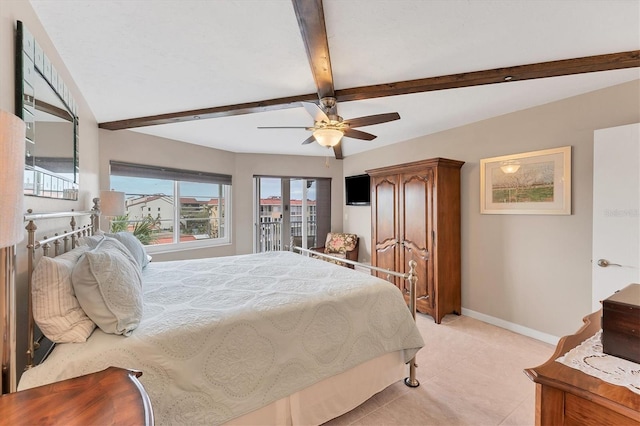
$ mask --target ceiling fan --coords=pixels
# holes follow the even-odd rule
[[[372,140],[376,138],[375,135],[355,129],[357,127],[363,127],[383,123],[400,119],[400,115],[396,112],[372,115],[345,120],[336,114],[336,99],[332,97],[325,97],[320,99],[321,106],[311,102],[301,102],[301,104],[314,119],[314,125],[305,127],[295,126],[259,127],[259,129],[305,129],[314,133],[302,142],[303,146],[317,141],[320,145],[327,147],[334,147],[339,144],[343,137],[346,137],[363,140]]]
[[[301,101],[300,103],[314,119],[314,126],[301,127],[314,133],[304,141],[302,145],[317,142],[323,146],[332,147],[336,159],[343,159],[340,141],[344,136],[364,140],[373,140],[377,136],[355,129],[357,127],[362,127],[400,119],[398,112],[383,114],[373,115],[344,120],[337,114],[336,96],[333,79],[323,6],[323,0],[291,0],[294,9],[316,87],[320,105],[311,102]]]

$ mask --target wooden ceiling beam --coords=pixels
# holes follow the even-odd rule
[[[527,80],[621,69],[640,67],[640,50],[631,51],[538,63],[442,76],[346,89],[336,91],[336,99],[343,102],[432,91]]]
[[[631,51],[554,61],[465,73],[456,74],[354,88],[336,90],[335,97],[341,102],[440,90],[552,77],[585,73],[640,67],[640,50]],[[319,94],[305,94],[296,96],[179,112],[100,123],[99,128],[115,130],[212,118],[223,117],[299,107],[299,102],[315,102]]]
[[[335,94],[332,71],[324,13],[322,0],[292,0],[292,2],[306,52],[317,90],[319,100],[325,98],[335,98]],[[341,142],[333,148],[335,159],[343,159],[341,146]],[[337,107],[325,108],[327,113],[337,115]]]
[[[298,24],[318,93],[318,97],[321,99],[325,97],[334,97],[334,88],[331,63],[322,0],[292,0],[293,5]]]
[[[191,121],[205,119],[225,117],[291,108],[300,107],[300,102],[314,102],[317,98],[317,93],[309,94],[245,103],[214,107],[170,113],[141,117],[108,122],[99,123],[100,128],[111,130],[118,130],[165,124]]]
[[[339,143],[333,147],[333,149],[334,155],[336,159],[340,160],[344,158],[343,155],[341,147],[342,143],[342,139]]]

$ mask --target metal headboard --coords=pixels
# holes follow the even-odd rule
[[[75,211],[48,213],[33,213],[30,209],[24,217],[24,221],[28,222],[26,228],[28,235],[27,245],[28,253],[28,343],[26,369],[33,368],[35,352],[40,347],[40,340],[36,341],[34,337],[35,333],[35,325],[32,308],[33,304],[32,295],[32,276],[35,268],[36,250],[41,248],[43,256],[54,257],[73,249],[77,246],[79,238],[92,235],[99,230],[99,204],[98,199],[94,199],[94,209],[87,211]],[[52,237],[45,236],[40,240],[36,240],[36,233],[37,227],[34,221],[62,218],[71,217],[69,225],[71,230],[56,234]],[[90,224],[78,227],[75,219],[90,216]],[[53,246],[53,253],[49,252]]]
[[[99,229],[99,220],[100,212],[99,199],[95,198],[92,211],[72,211],[45,213],[34,213],[30,210],[23,216],[26,224],[28,257],[27,262],[27,313],[28,317],[27,330],[27,338],[26,369],[33,367],[35,354],[44,338],[35,339],[35,325],[32,308],[33,302],[31,293],[33,272],[35,267],[36,251],[41,248],[44,256],[54,257],[75,248],[80,237],[92,235]],[[2,392],[16,392],[18,379],[17,346],[17,307],[15,279],[6,279],[3,290],[6,306],[3,310],[3,322],[5,334],[3,338],[2,369]],[[69,227],[60,234],[56,233],[53,237],[44,236],[42,240],[36,240],[37,225],[35,221],[61,218],[70,218]],[[90,224],[78,227],[76,219],[90,216]],[[15,278],[15,261],[7,266],[6,274],[12,274]],[[47,354],[53,347],[52,343],[46,349]]]

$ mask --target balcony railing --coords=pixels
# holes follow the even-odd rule
[[[112,231],[127,231],[133,233],[144,245],[153,245],[174,243],[174,222],[173,218],[158,219],[127,219],[125,215],[110,221],[110,227]],[[179,237],[179,242],[183,242],[207,239],[214,239],[225,235],[224,222],[224,218],[220,219],[216,217],[202,218],[186,218],[184,217],[179,220],[180,228]],[[147,228],[140,226],[149,220],[152,221]]]
[[[278,220],[270,220],[259,223],[259,252],[272,251],[287,249],[290,241],[282,242],[282,221]],[[290,234],[294,239],[295,244],[301,246],[303,225],[302,221],[290,222],[291,230]],[[307,247],[312,247],[316,245],[316,225],[315,221],[307,221]]]

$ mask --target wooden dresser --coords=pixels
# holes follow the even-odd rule
[[[153,414],[149,398],[141,383],[137,379],[142,373],[114,367],[110,367],[103,371],[26,390],[0,396],[0,423],[10,425],[62,425],[66,426],[79,425],[154,425]]]
[[[465,162],[440,158],[426,160],[370,170],[372,194],[371,205],[372,218],[371,261],[373,266],[408,273],[408,262],[414,259],[417,263],[417,311],[433,316],[436,323],[440,323],[444,315],[451,313],[461,314],[461,242],[460,169]],[[398,279],[396,283],[409,299],[405,280]],[[383,273],[376,274],[385,278]]]
[[[578,425],[582,426],[629,425],[640,425],[640,396],[624,387],[611,384],[555,361],[559,357],[580,344],[600,330],[601,310],[584,318],[585,325],[573,335],[563,337],[559,342],[555,352],[547,362],[538,367],[526,369],[524,373],[536,383],[536,425]]]

